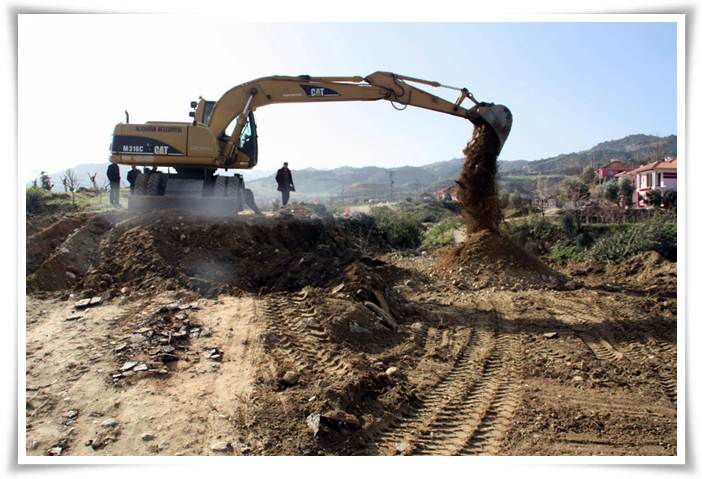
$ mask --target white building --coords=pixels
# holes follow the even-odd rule
[[[656,161],[642,166],[630,171],[618,174],[617,177],[628,176],[631,180],[635,188],[633,196],[633,203],[634,207],[642,208],[648,206],[645,202],[646,195],[649,190],[656,189],[662,192],[670,190],[677,191],[677,158],[667,158],[662,161]]]

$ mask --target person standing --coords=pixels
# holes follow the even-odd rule
[[[277,171],[276,177],[276,181],[278,185],[278,191],[280,191],[282,196],[282,205],[286,206],[289,200],[290,192],[295,190],[292,177],[291,172],[288,168],[288,163],[284,162],[282,168]]]
[[[120,175],[119,166],[115,163],[110,163],[107,169],[107,177],[110,183],[110,202],[113,206],[118,208],[121,207],[119,202],[120,186]]]
[[[130,170],[127,174],[126,178],[130,188],[130,193],[134,192],[136,180],[140,173],[136,166],[134,165],[133,164]]]

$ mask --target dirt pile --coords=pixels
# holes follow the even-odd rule
[[[497,158],[500,148],[499,138],[491,126],[487,124],[482,124],[475,127],[472,138],[463,152],[465,156],[463,167],[458,181],[458,197],[462,207],[462,213],[469,232],[484,230],[496,231],[501,217],[496,185],[497,165]]]
[[[36,269],[29,282],[34,291],[54,291],[70,288],[118,292],[123,286],[135,290],[151,289],[158,291],[180,286],[209,295],[231,290],[298,290],[305,286],[320,286],[336,281],[340,273],[355,255],[346,236],[331,223],[315,218],[284,216],[278,218],[218,219],[203,218],[190,213],[156,211],[137,215],[127,215],[119,221],[98,214],[62,243],[56,252]]]
[[[512,242],[499,234],[484,230],[476,233],[468,234],[464,242],[452,248],[442,257],[437,262],[438,270],[455,278],[461,278],[466,284],[475,288],[493,287],[514,288],[534,288],[547,287],[556,288],[573,285],[565,276],[553,270]]]
[[[88,215],[83,214],[81,215],[69,215],[58,220],[31,234],[28,229],[28,234],[26,242],[26,253],[27,251],[26,263],[27,273],[32,273],[40,265],[65,241],[67,237],[88,220]]]

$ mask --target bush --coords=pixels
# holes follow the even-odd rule
[[[677,233],[676,224],[661,217],[657,217],[647,221],[630,225],[610,235],[604,236],[597,240],[588,252],[588,258],[598,261],[617,262],[646,251],[656,251],[665,258],[673,261],[677,261]]]
[[[423,235],[422,243],[422,247],[429,248],[449,245],[454,242],[454,234],[461,224],[460,219],[454,218],[452,219],[445,219],[429,228]]]
[[[411,215],[405,212],[395,211],[391,208],[384,206],[380,207],[371,208],[370,215],[374,217],[378,230],[382,233],[390,245],[397,248],[415,248],[419,247],[421,243],[422,229],[420,221]]]
[[[38,187],[31,187],[26,189],[26,214],[37,214],[47,210],[47,202],[50,197],[50,193],[43,189]]]
[[[551,247],[550,258],[556,261],[562,262],[577,261],[582,261],[587,259],[587,253],[585,249],[575,244],[571,244],[565,241],[558,241]]]
[[[568,239],[574,239],[579,233],[580,227],[576,213],[571,211],[567,211],[561,218],[561,225],[565,234]]]
[[[540,216],[533,216],[526,219],[522,222],[516,222],[504,223],[504,228],[506,233],[510,238],[533,254],[544,254],[548,252],[550,244],[558,240],[561,235],[560,228],[549,220]]]

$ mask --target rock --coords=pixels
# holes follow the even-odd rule
[[[62,454],[63,448],[59,446],[55,446],[57,447],[53,447],[48,450],[48,454],[52,456],[58,456]]]
[[[122,343],[121,343],[118,345],[113,349],[115,352],[119,352],[122,351],[128,347],[126,346],[128,346],[126,342]]]
[[[81,319],[84,316],[80,315],[72,315],[67,317],[63,320],[68,321],[73,321]]]
[[[79,412],[76,410],[70,410],[65,413],[64,414],[63,416],[69,419],[72,419],[78,416]]]
[[[224,441],[220,441],[212,444],[211,443],[210,449],[215,452],[225,452],[230,450],[231,446],[229,442]]]
[[[75,274],[69,271],[66,271],[66,277],[67,277],[69,281],[75,281],[77,277]]]
[[[89,298],[85,299],[80,300],[74,304],[74,308],[76,309],[80,309],[87,308],[90,304],[91,299]]]
[[[103,428],[114,428],[118,426],[119,424],[117,420],[113,418],[107,418],[99,425]]]
[[[210,329],[208,328],[203,328],[200,330],[199,337],[204,338],[213,336],[212,335],[212,333]]]
[[[320,421],[321,417],[320,414],[316,413],[311,413],[313,414],[308,415],[306,419],[306,425],[312,430],[314,435],[317,435],[320,425]]]
[[[577,375],[572,378],[572,380],[573,382],[578,383],[582,383],[584,380],[583,376]]]
[[[415,332],[421,332],[423,329],[423,324],[420,322],[419,321],[412,323],[412,325],[410,327],[411,330]]]
[[[120,293],[123,295],[129,294],[128,293],[129,291],[127,287],[123,287],[120,289]]]
[[[102,297],[98,296],[95,296],[91,298],[90,299],[89,305],[91,306],[95,306],[101,304],[103,300]]]
[[[167,353],[169,354],[174,352],[175,351],[175,347],[171,345],[166,345],[161,348],[162,352]]]
[[[293,386],[297,384],[299,379],[299,375],[294,371],[288,371],[283,375],[282,380],[283,384],[287,386]]]
[[[362,327],[352,320],[349,325],[349,331],[355,334],[360,334],[364,333],[368,334],[372,332],[368,328]]]
[[[145,363],[141,363],[139,364],[133,368],[133,371],[138,371],[136,372],[142,371],[146,371],[150,368]]]
[[[407,441],[401,441],[395,445],[395,450],[398,452],[402,453],[407,450],[409,449],[410,445]]]
[[[543,336],[548,339],[550,339],[554,338],[558,336],[558,333],[556,332],[546,332],[548,333],[544,333]]]
[[[341,292],[344,289],[345,285],[343,282],[332,289],[331,294],[337,294]]]
[[[385,372],[386,375],[391,378],[397,376],[399,373],[399,368],[398,368],[394,366],[387,368]]]
[[[151,441],[155,439],[155,435],[149,433],[145,433],[141,435],[141,439],[146,442],[149,441]]]
[[[126,361],[120,369],[120,371],[126,371],[131,369],[139,363],[136,361]]]
[[[338,424],[356,429],[360,427],[360,421],[356,416],[341,410],[335,410],[331,411],[327,411],[320,416],[326,420],[331,421]]]

